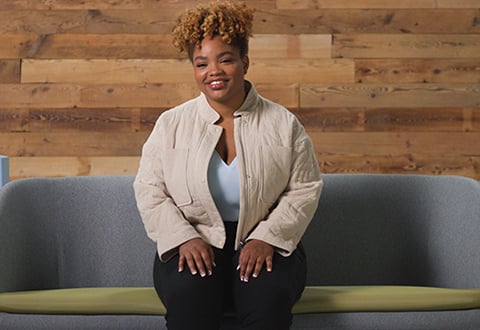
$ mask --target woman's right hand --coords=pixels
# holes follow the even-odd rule
[[[178,271],[181,272],[184,270],[185,262],[188,267],[192,275],[196,275],[198,272],[203,278],[207,275],[212,275],[213,269],[215,265],[214,257],[214,253],[212,247],[200,238],[194,238],[182,244],[179,248],[179,256]]]

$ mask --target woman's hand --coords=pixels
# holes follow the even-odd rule
[[[186,263],[192,275],[196,275],[198,273],[204,278],[207,274],[212,275],[213,268],[215,265],[214,257],[214,253],[212,247],[201,239],[200,238],[196,238],[188,241],[182,244],[179,248],[179,256],[178,271],[182,272]]]
[[[267,271],[270,272],[272,271],[273,263],[273,256],[274,250],[272,246],[264,241],[254,239],[247,242],[242,249],[239,258],[239,263],[237,269],[240,273],[240,281],[248,282],[250,275],[257,279],[262,269],[264,264]]]

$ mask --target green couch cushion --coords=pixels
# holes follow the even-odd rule
[[[423,287],[395,286],[320,286],[306,288],[302,297],[294,307],[293,312],[297,314],[306,313],[329,312],[353,312],[420,311],[473,309],[480,308],[480,289],[454,289]],[[137,288],[83,288],[0,293],[0,312],[35,314],[125,314],[164,315],[166,311],[153,288],[145,287]]]

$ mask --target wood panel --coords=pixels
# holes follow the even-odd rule
[[[425,157],[421,155],[380,156],[360,155],[330,155],[318,154],[317,156],[320,160],[320,168],[323,173],[373,173],[380,174],[384,173],[399,174],[449,175],[457,175],[475,178],[478,177],[478,168],[480,165],[480,157],[458,157],[460,156],[450,157],[445,156],[437,157]]]
[[[31,108],[59,109],[64,108],[110,108],[114,107],[123,108],[137,107],[170,108],[199,95],[199,91],[194,83],[179,83],[177,84],[96,84],[92,85],[56,84],[0,84],[0,109]],[[298,84],[256,84],[257,90],[266,97],[287,107],[299,107]]]
[[[333,107],[340,104],[346,107],[456,107],[480,107],[480,84],[407,84],[389,85],[367,84],[350,84],[346,85],[307,85],[301,86],[300,93],[300,107]]]
[[[162,34],[50,34],[52,35],[44,34],[39,35],[31,34],[5,34],[0,36],[0,57],[9,58],[65,59],[108,58],[132,59],[139,58],[174,58],[179,56],[178,52],[173,48],[171,36]]]
[[[0,84],[7,83],[20,83],[20,61],[18,60],[4,60],[0,59]]]
[[[424,157],[446,157],[475,156],[480,154],[480,132],[452,132],[448,133],[448,139],[445,139],[445,134],[441,132],[371,132],[367,133],[361,132],[322,132],[309,130],[315,145],[317,153],[329,155],[355,155],[376,156],[380,157],[399,156],[409,154],[420,155]]]
[[[479,131],[480,109],[476,108],[330,108],[302,108],[293,110],[300,120],[308,130],[319,130],[325,132],[444,132],[456,132]]]
[[[480,6],[478,0],[405,0],[401,1],[383,0],[313,0],[277,0],[277,9],[311,9],[334,8],[342,8],[346,9],[357,8],[365,9],[378,8],[417,8],[421,9],[426,8],[479,8]]]
[[[480,33],[480,27],[477,23],[480,9],[457,9],[453,11],[449,9],[374,9],[370,10],[354,9],[271,10],[258,9],[255,16],[254,27],[256,34],[279,34],[384,33],[402,33],[445,34]],[[147,9],[65,10],[0,10],[0,33],[33,33],[38,34],[77,33],[120,34],[125,33],[132,34],[170,34],[173,24],[173,19],[183,9],[166,7],[158,10]]]
[[[381,59],[355,59],[355,81],[362,83],[480,83],[480,58],[472,59],[468,58],[464,59],[453,58],[449,59]]]
[[[154,0],[83,0],[22,0],[9,0],[0,2],[0,10],[19,10],[23,9],[30,10],[63,10],[100,9],[167,9],[179,11],[185,8],[197,5],[203,3],[208,4],[211,0],[170,0],[166,1]],[[251,7],[266,9],[274,9],[276,6],[276,0],[243,0],[247,5]]]
[[[326,173],[399,173],[404,174],[463,175],[480,180],[480,1],[474,0],[247,0],[247,4],[256,8],[253,36],[250,40],[250,66],[247,78],[253,81],[262,95],[290,108],[311,134],[322,171]],[[11,175],[13,179],[37,176],[135,174],[142,146],[161,112],[199,95],[189,61],[172,47],[170,33],[176,16],[187,7],[211,1],[177,0],[12,0],[0,2],[0,154],[11,156]]]
[[[0,149],[2,153],[11,156],[31,156],[29,157],[44,156],[52,157],[59,156],[126,156],[139,155],[141,148],[149,133],[145,132],[136,132],[132,133],[120,132],[111,133],[95,132],[89,132],[89,135],[84,132],[73,132],[65,132],[11,133],[0,133]]]
[[[70,59],[93,59],[97,58],[108,59],[169,59],[173,58],[182,59],[186,58],[186,54],[180,54],[172,45],[172,36],[164,34],[66,34],[6,34],[0,35],[0,58]],[[260,35],[253,36],[250,43],[250,56],[255,59],[260,58],[331,58],[331,35],[296,35],[292,36],[282,35]]]
[[[415,9],[373,9],[369,10],[355,9],[311,9],[307,10],[283,10],[257,11],[255,22],[255,29],[260,33],[277,33],[292,34],[311,33],[322,34],[326,33],[337,34],[356,34],[365,33],[388,34],[408,33],[421,34],[478,34],[480,30],[480,24],[478,24],[479,9],[430,9],[421,10]]]
[[[189,60],[166,59],[162,60],[103,60],[23,60],[21,83],[67,83],[102,84],[117,83],[121,84],[162,83],[193,83],[192,65]],[[354,81],[354,64],[352,60],[332,59],[269,59],[264,61],[260,59],[251,61],[247,77],[258,83],[268,83],[272,81],[281,81],[285,83],[340,82],[346,83]]]
[[[10,160],[11,174],[10,172],[11,180],[15,180],[32,177],[52,177],[75,176],[84,176],[105,175],[106,172],[110,175],[131,175],[138,170],[139,156],[126,157],[118,156],[113,157],[12,157]]]
[[[456,34],[434,35],[412,35],[408,34],[396,35],[362,34],[345,34],[334,36],[335,40],[333,51],[333,57],[338,58],[373,58],[377,59],[386,58],[474,58],[480,59],[480,35],[460,35]]]

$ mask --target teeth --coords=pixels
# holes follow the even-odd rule
[[[210,84],[214,86],[219,85],[223,82],[221,81],[214,81],[210,83]]]

